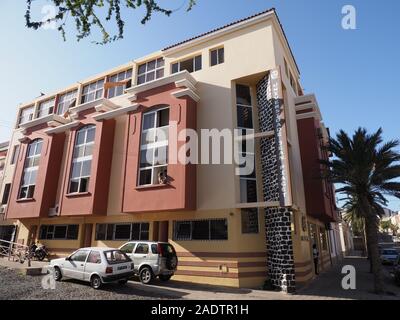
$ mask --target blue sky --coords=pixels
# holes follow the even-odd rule
[[[100,39],[100,35],[95,33],[90,39],[76,42],[73,28],[67,31],[67,42],[63,42],[59,32],[51,30],[34,31],[26,29],[24,17],[26,7],[25,0],[0,0],[0,90],[1,94],[0,141],[8,140],[16,115],[16,108],[19,103],[31,100],[42,92],[49,93],[79,80],[142,56],[171,44],[208,30],[272,7],[276,8],[301,71],[301,81],[306,93],[314,92],[317,96],[325,122],[333,134],[341,128],[352,133],[359,125],[373,131],[383,126],[385,139],[399,138],[400,103],[398,97],[400,81],[400,43],[398,39],[400,30],[400,1],[396,0],[328,0],[282,0],[278,1],[260,0],[197,0],[198,4],[190,13],[180,9],[169,18],[159,14],[154,15],[151,21],[144,26],[139,23],[144,11],[130,12],[124,10],[123,14],[127,21],[125,39],[105,46],[94,45],[91,41]],[[354,5],[357,13],[357,30],[345,30],[341,28],[341,8],[347,4]],[[162,4],[170,5],[170,8],[179,8],[185,0],[161,0]],[[36,0],[33,7],[37,9],[37,16],[41,17],[40,8],[48,1]],[[400,211],[400,200],[393,200],[389,206]]]

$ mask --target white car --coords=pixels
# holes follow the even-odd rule
[[[82,248],[76,251],[66,258],[55,259],[50,262],[50,266],[54,271],[54,277],[56,281],[60,281],[63,278],[70,278],[89,282],[94,289],[99,289],[104,283],[117,282],[121,284],[126,284],[130,278],[134,275],[134,264],[130,258],[124,253],[117,249],[107,248],[96,248]]]

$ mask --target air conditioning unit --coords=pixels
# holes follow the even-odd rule
[[[59,207],[57,204],[56,207],[52,208],[50,208],[48,216],[51,217],[59,216],[58,215]]]
[[[1,205],[3,206],[0,206],[0,214],[4,214],[6,210],[6,206],[5,205]]]

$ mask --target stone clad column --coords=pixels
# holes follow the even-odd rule
[[[262,173],[262,178],[264,201],[279,203],[279,206],[275,207],[265,208],[265,219],[267,254],[267,265],[269,278],[274,288],[290,293],[295,292],[295,273],[293,247],[291,225],[291,208],[287,206],[288,190],[288,172],[287,164],[286,139],[281,118],[283,111],[283,107],[281,92],[281,81],[279,70],[271,70],[257,85],[257,96],[259,112],[259,124],[260,132],[271,132],[275,133],[271,136],[261,138],[260,145],[260,150]]]

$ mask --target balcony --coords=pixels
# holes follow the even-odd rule
[[[23,134],[27,134],[29,130],[31,132],[34,128],[43,126],[44,125],[50,127],[56,127],[67,123],[71,121],[70,120],[56,114],[50,114],[45,116],[31,120],[20,125],[19,127],[23,130]]]

